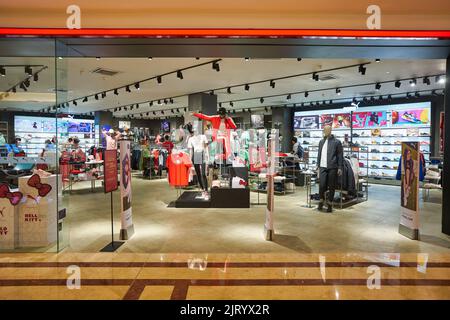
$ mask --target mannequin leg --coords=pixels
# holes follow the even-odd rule
[[[328,172],[328,188],[329,192],[328,196],[327,205],[328,211],[331,212],[332,210],[332,204],[334,199],[336,183],[337,181],[337,169],[329,169]]]
[[[319,195],[320,199],[318,207],[319,210],[321,210],[325,201],[325,192],[327,191],[328,181],[328,173],[326,168],[320,168],[319,171],[319,180],[320,178],[319,187]]]

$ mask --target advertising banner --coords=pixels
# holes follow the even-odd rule
[[[419,203],[418,199],[419,191],[419,177],[420,163],[419,142],[403,142],[402,145],[401,170],[401,212],[399,232],[404,235],[412,239],[418,239],[419,233]]]
[[[372,112],[354,112],[352,119],[353,124],[353,128],[358,128],[356,129],[362,128],[385,127],[388,125],[387,115],[387,111],[376,111]]]
[[[265,240],[272,240],[274,231],[273,223],[274,201],[274,189],[275,163],[276,159],[275,156],[277,148],[278,134],[278,130],[272,129],[268,143],[268,155],[267,180],[267,205],[266,209],[265,230]]]
[[[333,120],[332,128],[349,128],[351,127],[351,123],[350,114],[335,114]]]
[[[114,191],[118,189],[118,180],[117,157],[117,149],[111,150],[105,150],[104,167],[104,192],[107,193]]]
[[[420,108],[416,109],[397,111],[392,111],[392,126],[417,125],[426,125],[430,123],[430,108]]]
[[[294,129],[319,129],[319,116],[294,116]]]
[[[121,202],[121,226],[120,239],[125,240],[129,239],[134,233],[134,229],[132,219],[132,208],[131,201],[132,197],[131,180],[131,141],[127,140],[119,140],[120,154],[120,180]]]
[[[322,129],[326,126],[328,125],[333,126],[334,119],[334,115],[320,115],[320,124]]]

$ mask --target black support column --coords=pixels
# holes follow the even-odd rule
[[[277,107],[272,109],[272,128],[275,128],[278,123],[280,131],[279,134],[282,135],[281,150],[283,152],[290,152],[292,148],[291,144],[291,140],[293,136],[293,109],[286,107]]]
[[[217,95],[213,95],[204,93],[198,93],[196,94],[190,94],[188,97],[188,105],[189,103],[188,110],[190,112],[199,112],[208,115],[217,115]],[[188,112],[184,117],[184,123],[192,122],[198,118],[191,117]]]
[[[444,154],[443,181],[443,194],[442,217],[442,232],[450,236],[450,149],[447,145],[450,141],[450,56],[448,56],[446,63],[446,80],[445,85],[444,108],[445,115],[444,124]]]

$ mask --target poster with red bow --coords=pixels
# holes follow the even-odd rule
[[[10,250],[15,248],[18,244],[18,216],[17,212],[18,210],[18,206],[23,198],[22,193],[10,189],[8,185],[2,182],[0,185],[0,249]]]

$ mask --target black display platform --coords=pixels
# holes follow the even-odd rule
[[[212,201],[208,200],[200,199],[196,199],[197,196],[201,195],[201,192],[195,191],[184,191],[180,196],[175,202],[175,207],[178,208],[209,208]]]
[[[246,189],[217,188],[216,188],[212,188],[211,191],[211,208],[250,208],[250,189],[246,188]]]

